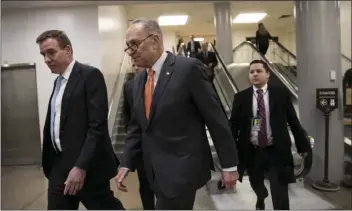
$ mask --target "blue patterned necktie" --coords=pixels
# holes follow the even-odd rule
[[[50,117],[51,121],[50,129],[51,135],[51,139],[53,143],[53,146],[56,151],[58,150],[58,146],[57,148],[55,141],[55,137],[54,133],[55,133],[54,129],[55,117],[55,109],[56,99],[59,92],[61,86],[61,82],[63,78],[61,75],[57,77],[55,84],[54,92],[51,101],[51,113]]]
[[[265,106],[263,96],[263,91],[262,89],[258,89],[257,92],[257,99],[258,107],[260,122],[261,122],[260,126],[260,130],[258,134],[258,142],[259,146],[267,146],[268,141],[267,138],[267,134],[266,117]]]

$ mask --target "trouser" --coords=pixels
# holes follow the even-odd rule
[[[136,159],[137,159],[137,171],[139,182],[139,191],[144,210],[155,210],[155,200],[154,193],[149,184],[149,182],[147,178],[144,166],[143,159],[142,155],[138,155]]]
[[[187,193],[183,193],[179,196],[173,198],[169,198],[167,197],[163,194],[157,194],[157,198],[156,209],[159,210],[192,210],[193,208],[194,203],[196,194],[196,191],[194,191]]]
[[[110,188],[110,182],[107,178],[106,182],[101,180],[97,181],[93,180],[85,181],[83,188],[74,196],[68,195],[63,194],[65,186],[64,182],[66,181],[67,175],[62,172],[58,164],[54,165],[49,176],[48,193],[48,210],[78,210],[80,201],[87,209],[98,210],[123,210],[124,208],[120,200],[114,197],[114,193]]]
[[[289,205],[288,184],[284,184],[279,180],[278,173],[278,168],[275,164],[274,157],[272,156],[273,152],[273,147],[269,147],[263,148],[257,148],[253,149],[253,153],[251,154],[252,158],[252,162],[247,171],[249,178],[250,184],[255,193],[259,199],[265,199],[268,195],[268,191],[264,184],[265,174],[267,171],[270,184],[270,189],[272,197],[273,208],[276,210],[288,210],[290,209]]]

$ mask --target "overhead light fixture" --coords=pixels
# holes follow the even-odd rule
[[[184,25],[186,24],[188,19],[188,15],[176,15],[172,16],[159,16],[158,21],[159,25],[162,26],[169,26]]]
[[[98,26],[100,31],[110,31],[116,29],[118,26],[117,22],[113,19],[109,18],[99,18],[98,21]]]
[[[204,41],[204,38],[202,37],[201,37],[194,38],[194,42],[195,41],[201,42]]]
[[[257,23],[263,19],[267,14],[268,13],[240,13],[233,19],[233,23]]]

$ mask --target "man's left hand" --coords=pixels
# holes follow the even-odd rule
[[[82,189],[86,175],[86,171],[77,167],[73,167],[69,173],[67,179],[64,184],[65,184],[64,195],[75,195]]]
[[[232,189],[234,188],[239,177],[239,175],[237,171],[233,171],[229,172],[223,171],[222,174],[222,184],[228,189]]]

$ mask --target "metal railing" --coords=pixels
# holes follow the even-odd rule
[[[123,89],[126,74],[130,69],[131,71],[131,61],[129,56],[125,53],[121,65],[116,74],[116,77],[111,95],[109,101],[108,123],[108,127],[110,136],[112,136],[113,129],[117,112],[118,107]]]

